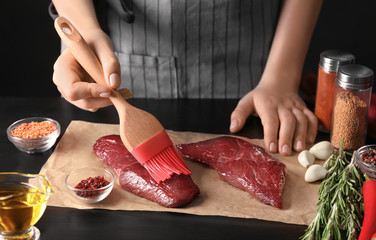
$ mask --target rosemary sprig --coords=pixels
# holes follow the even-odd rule
[[[320,185],[319,190],[319,200],[317,206],[317,214],[300,239],[306,240],[333,239],[340,239],[345,232],[348,239],[356,239],[361,227],[361,220],[363,209],[362,202],[362,195],[359,191],[363,185],[364,179],[355,163],[354,154],[350,162],[346,157],[352,154],[342,150],[342,143],[340,149],[332,154],[323,165],[329,170],[327,176]]]
[[[341,172],[339,181],[335,185],[336,191],[331,201],[332,207],[330,213],[330,217],[327,224],[323,230],[322,239],[341,239],[341,230],[346,231],[347,239],[356,239],[357,235],[361,228],[362,207],[359,205],[362,201],[362,195],[359,191],[363,183],[363,180],[355,164],[354,154],[351,161]]]

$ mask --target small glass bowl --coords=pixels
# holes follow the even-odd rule
[[[374,179],[376,179],[376,163],[375,161],[375,165],[367,162],[363,161],[361,154],[363,152],[370,148],[376,150],[376,144],[372,144],[374,145],[366,145],[359,148],[356,152],[356,157],[355,155],[356,162],[363,174],[366,174],[369,178]]]
[[[109,195],[113,188],[115,179],[114,174],[110,171],[102,168],[92,167],[88,167],[86,168],[82,168],[74,170],[67,175],[65,179],[65,183],[67,188],[73,196],[83,202],[88,203],[95,203],[103,200]],[[78,184],[83,180],[88,179],[89,177],[93,178],[99,176],[101,176],[110,183],[103,187],[97,189],[89,190],[83,190],[74,187]]]
[[[50,118],[40,117],[31,117],[29,118],[25,118],[17,121],[10,125],[7,129],[7,135],[9,140],[20,150],[29,154],[41,153],[46,151],[50,149],[55,143],[60,134],[61,130],[60,124],[55,120]],[[12,132],[16,127],[24,123],[39,122],[43,122],[45,121],[52,122],[56,127],[56,131],[46,136],[38,138],[27,139],[14,136]]]

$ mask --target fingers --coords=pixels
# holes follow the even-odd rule
[[[295,132],[294,133],[293,144],[292,148],[296,151],[299,152],[305,149],[305,144],[307,141],[307,130],[308,122],[307,117],[304,113],[304,112],[297,108],[292,108],[292,112],[296,120]]]
[[[279,142],[279,152],[283,155],[290,155],[291,153],[291,145],[295,130],[296,119],[295,118],[291,111],[290,111],[286,109],[279,109],[278,112],[280,120]]]
[[[96,111],[98,108],[107,106],[111,104],[110,100],[108,98],[111,93],[110,89],[105,86],[102,86],[98,84],[92,83],[92,81],[75,59],[69,50],[65,50],[59,57],[54,65],[53,81],[59,90],[66,100],[78,107],[90,111]]]
[[[317,128],[318,122],[316,116],[310,111],[299,97],[289,95],[289,97],[284,96],[280,98],[265,96],[265,92],[251,92],[241,99],[231,115],[231,119],[230,132],[238,132],[245,124],[246,120],[253,112],[257,113],[261,120],[263,126],[265,149],[272,153],[278,152],[283,155],[290,155],[294,149],[294,151],[299,152],[305,149],[307,143],[313,143],[317,133]]]
[[[307,143],[311,144],[314,143],[315,140],[317,135],[318,124],[318,120],[314,113],[310,111],[310,110],[306,108],[303,112],[307,116],[308,120],[307,133]]]
[[[71,101],[75,101],[83,98],[96,97],[109,97],[111,92],[108,87],[93,83],[88,82],[93,82],[89,75],[85,72],[69,51],[70,50],[65,50],[61,55],[56,62],[54,66],[53,81],[65,98]]]
[[[104,75],[108,86],[114,89],[116,89],[119,87],[121,82],[120,77],[120,65],[113,51],[103,51],[103,53],[99,54],[98,58],[102,64]]]
[[[80,108],[91,111],[95,111],[99,108],[107,106],[111,104],[111,100],[107,98],[111,95],[111,89],[117,89],[120,85],[121,81],[120,76],[120,65],[114,53],[112,43],[109,37],[101,30],[94,30],[86,33],[86,39],[101,63],[105,80],[108,86],[104,86],[94,83],[93,79],[86,73],[68,50],[65,50],[59,57],[54,66],[53,80],[58,89],[69,102]],[[131,95],[129,91],[123,89],[121,93],[124,98],[129,98]]]
[[[278,141],[277,140],[279,125],[279,120],[276,109],[272,107],[274,104],[262,104],[262,107],[257,108],[257,113],[260,117],[262,124],[264,128],[264,137],[265,145],[268,151],[274,153],[278,151],[277,145]],[[235,132],[239,131],[244,125],[247,119],[251,114],[255,112],[254,97],[252,94],[248,94],[239,101],[237,106],[231,115],[230,131]],[[264,107],[268,105],[270,107]]]
[[[278,111],[273,108],[263,108],[259,110],[259,116],[260,116],[264,131],[264,141],[266,149],[272,153],[276,153],[278,150],[277,146],[278,142],[277,137],[278,139],[278,131],[280,123],[280,121],[277,112]]]
[[[102,65],[104,75],[106,82],[108,86],[114,89],[116,89],[120,86],[121,82],[120,76],[121,76],[120,64],[116,56],[115,55],[111,41],[108,37],[107,35],[101,35],[101,36],[100,40],[94,41],[92,47]]]
[[[109,98],[98,98],[90,97],[92,98],[88,98],[75,101],[71,101],[69,102],[82,109],[93,112],[97,111],[100,107],[101,108],[112,105],[112,103]]]
[[[109,89],[105,87],[95,83],[91,83],[78,81],[71,84],[72,85],[67,85],[65,88],[69,90],[64,94],[63,94],[65,98],[70,101],[76,101],[81,99],[97,97],[106,98],[110,97],[111,93]]]
[[[74,105],[82,109],[84,109],[93,112],[97,111],[100,107],[101,108],[112,105],[113,104],[109,98],[105,98],[99,97],[100,98],[94,97],[87,97],[89,98],[82,99],[75,101],[71,101]],[[125,100],[131,97],[131,93],[129,89],[121,89],[117,91],[122,95],[122,96]],[[91,84],[94,85],[96,84]]]
[[[280,125],[279,136],[279,152],[283,155],[290,155],[293,149],[294,151],[299,152],[306,149],[306,143],[310,144],[314,142],[317,132],[317,127],[318,123],[317,119],[313,113],[309,109],[305,107],[303,109],[296,107],[289,109],[280,109],[279,112]]]
[[[318,121],[316,117],[313,112],[312,112],[307,108],[306,107],[302,109],[296,108],[295,107],[292,111],[297,121],[296,122],[296,127],[294,137],[294,145],[293,147],[295,151],[299,152],[305,149],[306,147],[306,143],[310,144],[314,143],[316,137],[318,124]]]
[[[246,120],[254,110],[252,98],[248,95],[247,95],[241,99],[234,110],[231,115],[230,124],[230,131],[233,132],[238,132],[244,125],[246,121]]]

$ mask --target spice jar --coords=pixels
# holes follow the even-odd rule
[[[343,150],[354,150],[364,145],[367,131],[368,112],[372,90],[373,76],[373,71],[365,66],[357,64],[351,64],[342,66],[339,68],[336,80],[333,115],[332,121],[331,142],[335,148],[339,148],[343,138]]]
[[[318,80],[316,93],[315,106],[315,114],[319,121],[319,130],[326,132],[330,132],[332,116],[334,97],[335,82],[337,75],[338,68],[342,65],[355,63],[355,56],[345,51],[339,50],[326,50],[320,54],[320,58],[318,74]]]

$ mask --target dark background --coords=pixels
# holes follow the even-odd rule
[[[53,22],[48,13],[49,0],[32,1],[28,0],[19,0],[17,1],[2,1],[0,9],[0,55],[3,59],[0,69],[0,74],[2,85],[0,89],[0,96],[22,96],[26,97],[33,96],[60,96],[55,86],[52,82],[52,74],[53,64],[59,54],[60,42],[53,26]],[[322,10],[313,36],[306,60],[304,72],[317,73],[317,68],[320,52],[329,49],[340,49],[349,51],[356,56],[356,62],[364,65],[376,71],[376,61],[374,61],[376,49],[376,1],[366,0],[353,1],[349,0],[326,0],[323,4]]]
[[[39,0],[35,1],[25,0],[18,0],[16,1],[1,1],[0,14],[0,27],[1,31],[0,38],[0,55],[2,59],[0,67],[0,74],[2,85],[0,88],[0,96],[16,96],[20,97],[39,96],[60,96],[52,80],[53,65],[59,54],[60,48],[60,44],[58,36],[53,27],[53,22],[48,13],[49,0]]]

